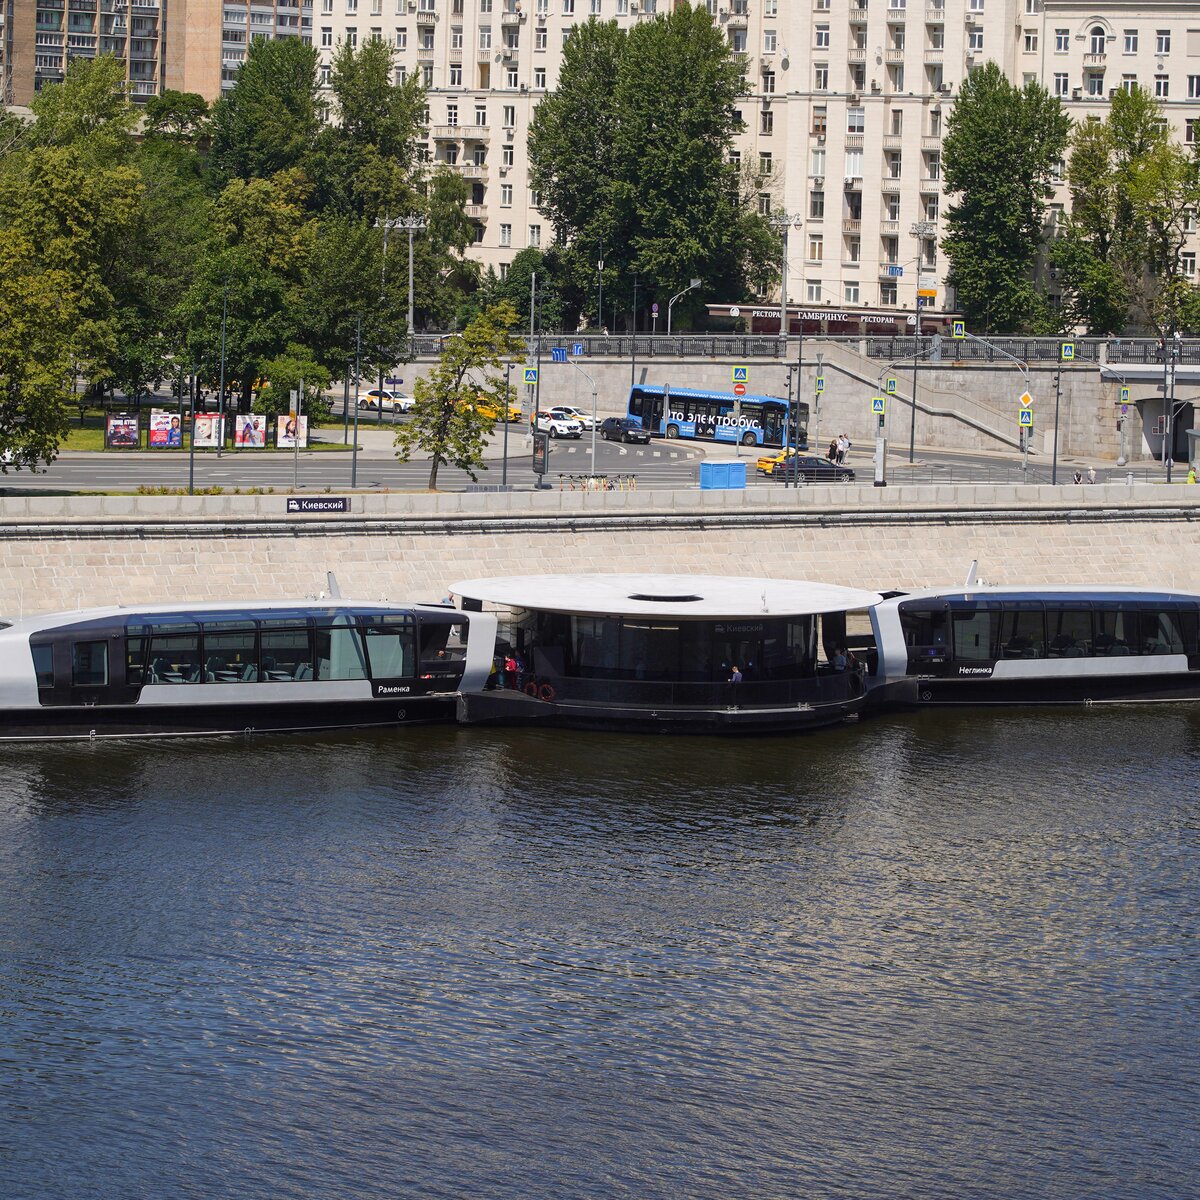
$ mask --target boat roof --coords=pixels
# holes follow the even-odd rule
[[[535,575],[472,579],[455,582],[449,588],[452,595],[515,608],[604,616],[655,616],[668,618],[737,619],[807,615],[870,608],[882,600],[879,593],[816,582],[769,578],[668,574],[583,574],[575,575]]]
[[[233,619],[253,619],[283,613],[321,614],[349,610],[371,614],[385,614],[403,611],[439,609],[450,612],[448,605],[430,604],[394,603],[384,600],[358,600],[343,598],[321,598],[274,601],[267,600],[219,601],[179,604],[111,605],[35,614],[8,621],[6,632],[29,633],[89,622],[117,619],[126,622],[143,618],[164,618],[174,622],[193,622],[214,614]]]
[[[1104,603],[1116,603],[1133,601],[1150,603],[1168,601],[1200,603],[1200,594],[1183,590],[1147,588],[1132,586],[1060,585],[978,585],[967,587],[922,589],[887,593],[887,601],[899,603],[916,600],[975,602],[988,599],[1002,599],[1053,602],[1086,601]]]

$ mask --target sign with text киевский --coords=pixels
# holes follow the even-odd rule
[[[306,514],[347,513],[351,511],[351,497],[319,496],[293,496],[286,499],[286,513],[291,514]]]

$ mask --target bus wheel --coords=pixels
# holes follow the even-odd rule
[[[665,436],[670,439],[676,439],[680,436],[679,426],[675,424],[667,424],[665,431]]]
[[[741,442],[743,445],[752,446],[757,444],[757,440],[753,432],[747,431],[742,434]]]

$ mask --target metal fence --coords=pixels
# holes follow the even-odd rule
[[[807,345],[838,344],[873,359],[902,360],[913,356],[915,342],[925,362],[947,361],[984,364],[1009,362],[1008,355],[1027,363],[1049,363],[1058,362],[1063,341],[1073,341],[1076,362],[1150,364],[1163,362],[1163,350],[1157,339],[1049,338],[996,337],[984,340],[955,339],[946,335],[904,336],[833,336],[806,334],[803,341]],[[679,358],[719,358],[789,360],[797,356],[802,342],[800,336],[722,334],[622,335],[540,333],[534,341],[525,336],[517,338],[529,358],[539,351],[547,359],[552,348],[566,348],[574,357],[630,359]],[[413,340],[417,358],[435,357],[444,351],[449,334],[418,334]],[[1179,341],[1176,362],[1200,365],[1200,339]]]

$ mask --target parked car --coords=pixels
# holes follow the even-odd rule
[[[569,405],[560,405],[549,409],[551,415],[568,420],[577,420],[585,432],[590,432],[595,424],[592,415]]]
[[[626,443],[649,444],[651,435],[635,420],[627,417],[610,417],[603,420],[599,428],[599,435],[605,440],[612,440]]]
[[[801,482],[852,482],[856,479],[854,470],[848,466],[835,464],[822,457],[807,455],[792,455],[780,454],[770,473],[771,478],[782,482],[797,480]]]
[[[383,389],[373,388],[359,396],[358,405],[359,410],[391,412],[407,412],[413,407],[414,401],[412,397],[402,395]]]
[[[538,431],[548,432],[551,438],[582,438],[582,425],[577,421],[553,416],[549,411],[536,414],[535,426]]]

